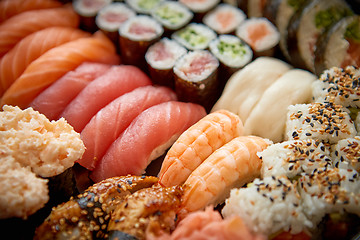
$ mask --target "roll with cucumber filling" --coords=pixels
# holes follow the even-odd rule
[[[142,14],[149,14],[162,2],[164,2],[164,0],[125,0],[125,3],[136,11],[137,13]]]
[[[190,22],[193,17],[193,14],[189,9],[179,2],[167,1],[165,1],[159,5],[152,11],[151,16],[162,24],[165,29],[165,33],[167,31],[172,32],[178,30],[183,27]]]
[[[202,50],[206,49],[211,41],[212,40],[216,38],[216,33],[211,29],[205,25],[200,23],[190,23],[188,25],[172,34],[172,38],[190,50]]]

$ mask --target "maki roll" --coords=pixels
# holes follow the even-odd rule
[[[298,104],[289,106],[288,110],[286,128],[286,137],[288,140],[317,139],[327,144],[333,144],[338,142],[339,140],[356,136],[356,131],[354,122],[352,121],[348,112],[343,106],[330,103],[311,103],[309,104]]]
[[[205,25],[200,23],[190,23],[188,25],[172,34],[172,38],[184,46],[189,50],[203,50],[207,48],[208,48],[209,44],[212,40],[216,38],[216,33],[211,29]]]
[[[291,140],[273,144],[258,154],[262,160],[262,177],[280,176],[284,175],[291,179],[295,179],[303,173],[312,173],[315,169],[331,167],[332,165],[332,161],[330,157],[330,151],[322,142],[311,139],[305,140]]]
[[[304,212],[309,220],[311,220],[315,228],[326,216],[326,215],[335,213],[339,215],[339,217],[348,213],[357,215],[357,219],[360,215],[360,184],[359,173],[354,170],[352,170],[334,168],[332,169],[320,169],[309,174],[304,174],[298,181],[299,192],[302,199],[302,204]],[[338,239],[351,239],[344,236]]]
[[[211,11],[204,16],[203,21],[204,24],[211,28],[219,34],[228,34],[235,33],[235,31],[237,27],[242,21],[246,19],[246,16],[244,12],[240,9],[231,5],[223,3],[224,4],[219,4],[216,8]]]
[[[96,16],[101,9],[112,2],[112,0],[74,0],[72,4],[73,7],[75,11],[80,17],[80,28],[87,31],[94,32],[98,29],[95,22]]]
[[[127,20],[120,28],[119,31],[119,38],[120,50],[122,57],[122,59],[125,64],[134,65],[142,69],[142,70],[146,70],[145,54],[150,45],[156,42],[160,39],[162,35],[164,30],[160,23],[155,20],[149,16],[145,15],[137,15]]]
[[[318,38],[321,35],[334,24],[346,16],[353,15],[352,11],[346,2],[342,0],[314,0],[304,5],[302,9],[296,12],[291,19],[288,25],[287,32],[288,30],[287,44],[290,60],[295,66],[307,69],[315,73],[314,59],[314,55]]]
[[[256,56],[273,56],[275,52],[275,49],[278,44],[280,40],[280,35],[277,29],[268,19],[262,17],[260,18],[250,18],[245,20],[237,27],[236,32],[236,36],[237,36],[251,46]]]
[[[360,15],[355,15],[353,16],[345,17],[337,23],[318,39],[317,46],[315,53],[315,70],[316,74],[321,74],[325,70],[331,67],[335,66],[343,68],[350,65],[360,67]]]
[[[264,17],[268,18],[278,29],[280,36],[279,46],[282,54],[288,61],[290,58],[287,47],[287,38],[288,34],[287,29],[289,22],[292,17],[308,0],[299,0],[295,1],[289,0],[272,0],[267,2],[264,11]]]
[[[179,2],[171,1],[164,1],[153,10],[151,14],[152,17],[161,23],[165,30],[165,34],[167,34],[171,35],[174,31],[178,30],[186,25],[192,20],[193,16],[193,14],[189,9]]]
[[[360,107],[360,69],[356,68],[353,66],[349,66],[345,68],[333,67],[324,71],[320,76],[319,79],[312,84],[312,91],[315,102],[332,102],[336,104],[341,105],[349,109],[353,120],[355,119]]]
[[[175,41],[167,38],[163,38],[151,46],[150,46],[146,53],[145,57],[149,70],[151,78],[155,84],[157,84],[170,87],[174,90],[175,86],[173,68],[177,59],[184,55],[187,51],[185,48]]]
[[[243,67],[251,61],[253,57],[253,53],[251,48],[243,41],[237,37],[232,35],[219,35],[217,38],[210,42],[209,47],[212,54],[219,60],[220,64],[220,73],[219,75],[222,89],[224,87],[228,79],[232,74],[238,70]]]
[[[190,9],[194,14],[195,19],[195,22],[201,22],[205,14],[207,13],[217,6],[220,2],[220,0],[179,0],[179,2],[180,2]]]
[[[119,38],[119,34],[118,32],[121,25],[127,20],[132,17],[136,15],[135,11],[134,11],[125,4],[118,2],[113,3],[109,4],[101,9],[98,13],[95,20],[97,27],[105,33],[114,43],[114,44],[118,45]]]
[[[352,169],[358,172],[360,172],[360,136],[356,136],[352,138],[343,139],[333,146],[332,147],[332,154],[334,162],[334,166],[340,168],[348,169]]]
[[[125,0],[125,3],[136,11],[137,13],[142,14],[149,14],[162,2],[164,2],[164,0]]]
[[[219,95],[219,89],[218,72],[219,62],[216,57],[207,50],[196,50],[194,51],[190,51],[178,59],[173,69],[175,76],[175,90],[178,96],[181,101],[197,103],[204,106],[207,111],[209,111],[215,102]]]
[[[274,176],[261,179],[257,178],[245,188],[231,189],[230,197],[226,200],[224,208],[222,210],[222,214],[226,220],[232,216],[240,216],[249,229],[254,233],[266,235],[270,240],[283,232],[288,232],[293,235],[300,234],[313,226],[311,222],[308,220],[303,212],[301,201],[296,185],[292,183],[289,179],[284,176]],[[305,239],[311,239],[307,235]]]

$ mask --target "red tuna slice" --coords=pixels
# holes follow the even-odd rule
[[[108,70],[110,69],[111,65],[107,64],[87,62],[84,62],[74,70],[69,72],[55,82],[46,89],[36,97],[30,105],[32,107],[36,110],[43,114],[51,120],[57,120],[66,107],[90,82],[104,74]]]
[[[201,105],[176,101],[170,101],[153,106],[144,111],[136,117],[130,125],[112,144],[107,151],[102,159],[98,163],[89,177],[96,182],[110,177],[131,174],[138,175],[143,174],[146,168],[150,162],[163,154],[183,132],[199,120],[206,115],[206,111]]]
[[[85,145],[86,150],[82,158],[77,162],[81,165],[90,170],[93,170],[97,161],[103,157],[109,147],[131,123],[139,114],[149,107],[165,102],[173,100],[177,100],[176,94],[170,89],[165,87],[145,86],[136,89],[119,97],[100,110],[83,129],[81,133],[81,137]]]
[[[70,102],[60,116],[65,118],[69,124],[73,126],[75,131],[81,132],[86,125],[97,112],[118,97],[137,88],[142,86],[151,85],[152,83],[149,77],[137,67],[129,65],[114,65],[107,72],[87,85],[77,96],[74,100]]]

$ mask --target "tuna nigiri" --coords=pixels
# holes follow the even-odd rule
[[[4,0],[0,1],[0,23],[9,18],[13,16],[26,11],[40,9],[44,9],[60,7],[61,5],[62,4],[58,1],[54,0]]]
[[[7,104],[10,105],[17,105],[21,108],[26,108],[34,98],[47,87],[60,78],[69,71],[73,70],[82,63],[87,61],[94,62],[100,62],[110,64],[115,64],[119,63],[119,58],[116,54],[116,49],[110,40],[101,32],[97,32],[94,36],[75,40],[56,47],[48,51],[31,63],[24,72],[11,86],[5,93],[2,98],[1,105]]]
[[[116,140],[119,136],[141,112],[150,107],[160,103],[172,100],[176,100],[176,96],[174,92],[168,88],[164,87],[144,86],[136,89],[119,97],[100,110],[96,114],[81,132],[81,137],[87,149],[82,157],[78,162],[81,165],[91,170],[95,167],[97,161],[101,159],[112,142]]]
[[[47,51],[64,43],[84,37],[89,37],[90,33],[71,27],[49,27],[31,34],[24,38],[0,59],[0,80],[2,88],[0,86],[0,95],[21,75],[29,64]]]
[[[85,62],[80,65],[74,70],[67,73],[62,77],[56,81],[42,92],[31,102],[30,106],[34,109],[38,111],[46,116],[51,120],[57,120],[62,112],[66,107],[85,87],[88,84],[95,79],[103,75],[106,71],[110,69],[111,65],[107,64],[99,63]]]
[[[65,5],[67,6],[61,7],[48,9],[44,9],[28,11],[18,14],[3,22],[0,26],[0,56],[2,56],[18,43],[21,39],[30,34],[45,28],[53,26],[58,26],[77,27],[79,24],[79,19],[78,15],[74,12],[71,6]]]
[[[187,177],[209,156],[216,150],[234,138],[243,134],[243,125],[238,115],[226,110],[219,110],[209,114],[196,123],[188,129],[179,137],[166,154],[159,175],[159,181],[162,185],[167,186],[182,184],[186,181]]]
[[[171,101],[162,103],[149,108],[144,111],[135,118],[130,125],[109,148],[105,155],[99,162],[92,173],[90,177],[96,182],[111,176],[132,174],[138,175],[142,174],[150,162],[163,154],[166,149],[188,128],[206,115],[205,109],[200,105],[192,103],[187,103],[175,101]]]
[[[150,85],[151,81],[149,77],[137,67],[129,65],[117,65],[111,67],[106,73],[93,81],[86,86],[73,101],[71,101],[65,109],[60,115],[60,116],[65,118],[74,128],[76,131],[81,132],[86,125],[97,112],[118,97],[139,87],[143,86]]]
[[[211,204],[216,205],[224,201],[230,193],[230,190],[235,187],[240,187],[260,176],[261,172],[261,159],[257,156],[257,152],[264,150],[271,142],[266,139],[255,136],[241,136],[232,140],[217,150],[206,159],[199,167],[194,170],[184,184],[190,186],[185,191],[183,198],[183,207],[181,215],[194,211],[202,209]]]

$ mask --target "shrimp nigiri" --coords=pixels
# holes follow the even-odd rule
[[[183,133],[172,146],[167,153],[163,162],[159,175],[159,182],[165,186],[170,186],[184,183],[188,176],[209,156],[217,149],[234,138],[243,134],[243,125],[238,115],[235,114],[227,110],[219,110],[207,115]]]
[[[194,170],[184,184],[189,186],[185,188],[185,192],[182,201],[182,208],[180,212],[180,217],[184,216],[188,213],[202,209],[209,205],[216,205],[224,201],[230,193],[230,190],[235,187],[240,187],[258,177],[260,177],[262,163],[261,158],[257,156],[257,152],[263,151],[271,142],[270,140],[256,136],[240,136],[235,138],[217,150],[212,154],[198,167]]]

